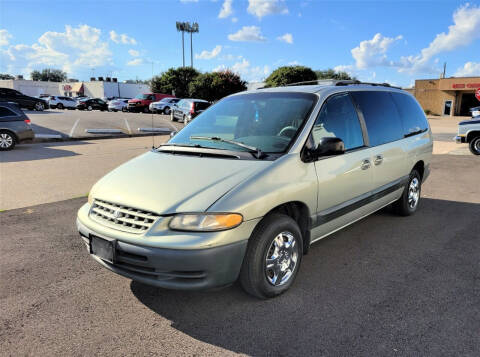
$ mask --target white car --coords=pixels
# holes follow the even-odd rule
[[[480,105],[479,107],[475,107],[470,109],[470,111],[473,119],[474,118],[478,116],[480,116]]]
[[[75,109],[77,104],[77,101],[72,98],[63,96],[50,96],[48,99],[48,103],[50,108],[65,109],[63,108],[70,109]]]
[[[167,115],[169,115],[171,111],[172,106],[180,101],[180,99],[179,98],[175,98],[167,97],[168,98],[164,98],[159,101],[150,103],[149,108],[150,111],[154,113],[163,113]]]
[[[116,112],[117,111],[121,111],[125,112],[127,110],[128,100],[129,99],[115,99],[108,102],[108,111],[112,111]]]

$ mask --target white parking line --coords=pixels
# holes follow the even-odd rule
[[[125,117],[124,120],[129,134],[131,134],[131,130],[127,119]]]
[[[71,129],[70,134],[69,132],[69,137],[72,138],[73,136],[74,130],[75,130],[77,126],[79,121],[80,121],[80,118],[78,118],[75,122]]]
[[[120,133],[118,134],[123,133],[123,131],[119,129],[111,129],[105,128],[107,129],[86,129],[85,132],[95,134],[102,134],[109,133],[107,134]]]

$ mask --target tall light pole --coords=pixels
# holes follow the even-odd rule
[[[183,67],[185,67],[185,63],[184,46],[184,33],[186,30],[186,23],[184,22],[176,22],[176,27],[177,31],[182,32],[182,53],[183,63]]]
[[[190,33],[191,51],[191,66],[193,69],[193,33],[198,33],[199,31],[199,26],[197,22],[195,22],[191,24],[188,22],[176,22],[176,25],[177,31],[182,32],[182,49],[183,67],[185,67],[185,63],[184,44],[184,32],[186,32]]]

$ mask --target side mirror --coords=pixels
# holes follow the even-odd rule
[[[340,138],[334,137],[324,137],[319,140],[317,147],[313,149],[309,149],[309,150],[305,152],[304,161],[309,162],[317,160],[321,157],[329,156],[340,155],[344,154],[345,150],[344,142]]]
[[[173,132],[170,132],[170,138],[172,138],[179,132],[175,131],[171,131]]]

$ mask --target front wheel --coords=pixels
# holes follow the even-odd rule
[[[12,150],[15,146],[15,139],[12,134],[7,131],[0,131],[0,151],[5,151]]]
[[[252,295],[262,299],[274,297],[281,294],[290,288],[294,281],[300,266],[303,253],[303,244],[302,235],[297,223],[290,217],[286,215],[273,213],[263,219],[255,229],[249,241],[240,274],[240,282],[245,291]]]
[[[421,195],[421,177],[417,170],[413,170],[410,174],[408,182],[404,189],[403,193],[399,200],[394,203],[394,207],[397,213],[402,216],[408,216],[413,215],[416,211],[418,207]]]
[[[475,155],[480,155],[480,136],[474,138],[470,141],[469,146],[471,153]]]
[[[43,111],[45,109],[45,105],[44,104],[40,102],[36,102],[34,108],[37,111]]]
[[[148,107],[144,107],[143,109],[143,113],[149,113],[149,108]]]
[[[57,109],[63,109],[63,105],[64,104],[61,103],[57,104]]]
[[[87,108],[88,111],[92,111],[93,109],[93,108],[90,104]]]

